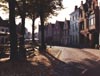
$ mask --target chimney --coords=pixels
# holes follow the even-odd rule
[[[75,10],[77,10],[78,6],[77,8],[77,4],[75,7]]]
[[[88,2],[88,0],[85,1]]]
[[[83,5],[83,1],[81,1],[81,5]]]

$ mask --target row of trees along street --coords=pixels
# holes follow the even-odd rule
[[[63,9],[62,2],[62,0],[0,0],[2,4],[3,3],[8,3],[9,7],[8,9],[9,11],[9,18],[10,28],[9,26],[10,30],[10,60],[15,60],[19,59],[23,60],[26,59],[26,52],[24,39],[25,29],[25,18],[28,17],[31,19],[32,19],[32,42],[34,45],[34,23],[36,18],[40,17],[41,25],[41,31],[42,29],[41,38],[41,43],[40,50],[41,52],[45,51],[46,47],[45,49],[46,46],[44,40],[44,25],[48,18],[49,17],[52,15],[57,15],[57,12],[56,11]],[[18,16],[22,17],[21,18],[21,22],[22,24],[21,29],[21,33],[22,37],[18,40],[21,40],[18,42],[20,42],[19,44],[20,48],[18,49],[20,49],[18,52],[17,41],[17,36],[16,29],[15,18]],[[1,4],[1,7],[5,8],[5,6]]]

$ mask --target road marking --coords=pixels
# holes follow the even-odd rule
[[[62,50],[60,50],[55,57],[59,59],[60,56],[62,52]]]

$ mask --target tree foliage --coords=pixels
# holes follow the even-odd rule
[[[51,15],[57,15],[57,12],[55,11],[60,10],[63,8],[62,1],[63,0],[33,0],[33,4],[36,12],[37,12],[38,15],[43,14],[44,18],[44,20],[47,20],[45,19]]]
[[[40,50],[43,51],[46,49],[45,44],[45,43],[44,40],[45,42],[44,37],[44,23],[49,16],[52,15],[57,15],[57,12],[55,11],[60,10],[63,8],[62,4],[62,0],[31,0],[33,3],[34,7],[34,11],[40,16],[41,24],[41,45]]]
[[[20,16],[22,19],[22,32],[23,38],[21,38],[21,45],[23,45],[23,46],[20,47],[24,47],[24,37],[25,32],[24,28],[25,24],[25,20],[26,16],[30,17],[33,21],[33,24],[34,22],[34,20],[38,17],[40,16],[41,23],[42,29],[41,28],[42,32],[41,34],[42,38],[42,45],[44,45],[44,23],[47,19],[49,17],[52,15],[57,15],[57,11],[62,9],[63,8],[62,4],[62,0],[13,0],[15,1],[12,0],[0,0],[0,2],[8,2],[9,3],[9,1],[13,4],[9,4],[15,6],[13,8],[13,10],[8,9],[13,12],[14,12],[14,15],[12,12],[13,18],[11,18],[11,16],[10,17],[10,19],[15,19],[14,18],[16,12],[16,16],[20,15]],[[15,24],[14,20],[10,20],[10,22],[14,24],[15,26]],[[15,31],[14,30],[13,36],[15,32],[16,35]],[[34,24],[33,25],[32,27],[34,27]],[[12,27],[15,28],[17,27]],[[17,40],[16,37],[15,39]],[[11,12],[10,14],[11,15]],[[33,29],[34,31],[34,28]]]

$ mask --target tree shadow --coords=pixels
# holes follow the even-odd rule
[[[100,60],[96,61],[95,60],[85,59],[85,62],[88,64],[90,64],[89,68],[87,70],[82,76],[100,76]]]
[[[51,76],[51,71],[50,73],[51,67],[51,65],[47,66],[42,62],[38,61],[35,57],[33,53],[34,52],[30,52],[28,55],[30,56],[30,54],[32,54],[31,57],[31,60],[23,60],[25,61],[17,60],[13,61],[9,60],[4,60],[4,59],[9,57],[7,56],[1,57],[3,60],[4,61],[0,60],[0,76]],[[35,60],[37,61],[34,61]]]
[[[50,61],[52,65],[54,73],[54,76],[81,76],[82,72],[83,70],[84,72],[84,68],[82,68],[84,65],[80,63],[72,62],[66,63],[54,57],[54,56],[47,52],[46,52],[42,53],[42,54],[47,57]]]
[[[44,55],[51,61],[53,69],[56,74],[55,76],[100,76],[100,60],[96,61],[98,60],[89,59],[87,59],[81,60],[84,62],[73,62],[75,61],[71,62],[65,63],[64,62],[59,60],[59,59],[56,58],[52,55],[47,52],[43,53],[43,55]]]
[[[100,76],[99,69],[100,71],[100,61],[97,62],[89,59],[86,59],[84,60],[85,64],[84,63],[74,62],[70,62],[66,63],[56,58],[52,55],[47,52],[43,52],[36,56],[33,56],[33,59],[31,56],[31,60],[23,61],[8,61],[10,60],[5,61],[1,61],[0,64],[0,76]],[[94,65],[94,67],[88,66],[88,63]]]
[[[31,62],[33,61],[11,61],[7,60],[9,61],[0,62],[0,76],[51,76],[49,72],[50,68],[48,65],[48,67],[43,64],[38,62],[33,62],[35,61]]]

